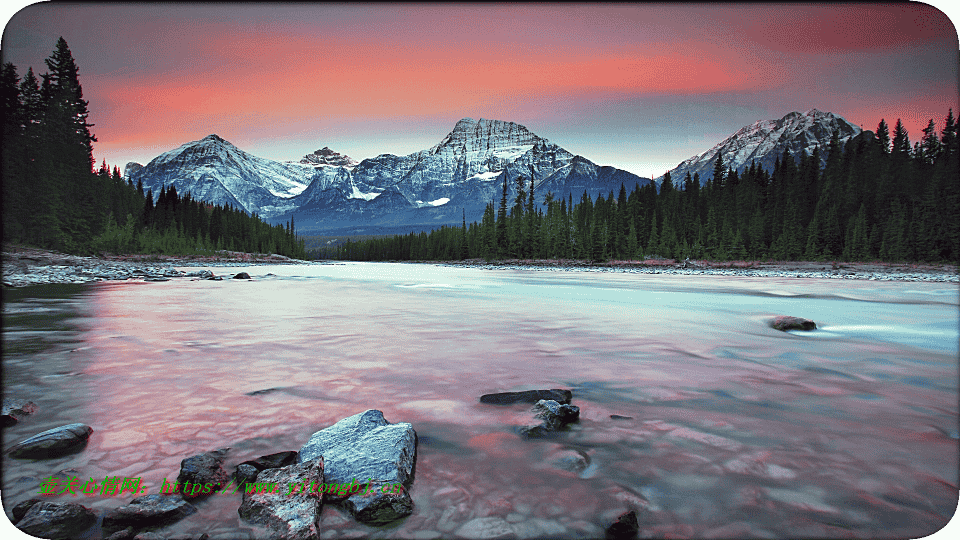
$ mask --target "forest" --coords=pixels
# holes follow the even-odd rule
[[[48,71],[38,79],[31,66],[21,80],[14,65],[8,62],[0,66],[0,106],[2,118],[2,158],[3,240],[73,253],[140,253],[178,255],[211,253],[223,249],[248,252],[275,253],[296,258],[306,258],[304,241],[296,235],[292,221],[284,225],[271,225],[232,206],[212,205],[193,199],[189,193],[179,195],[174,187],[164,188],[157,194],[122,179],[118,167],[109,168],[104,161],[97,171],[93,155],[93,143],[97,141],[87,120],[89,113],[79,80],[79,69],[65,40],[61,36],[50,57],[45,60]]]
[[[825,148],[816,147],[811,153],[778,156],[772,172],[752,165],[739,173],[716,158],[712,178],[701,186],[699,175],[675,180],[666,174],[659,189],[652,183],[627,192],[624,188],[593,200],[585,195],[575,202],[571,197],[557,200],[548,192],[541,207],[534,206],[535,184],[521,177],[516,180],[517,196],[508,202],[506,180],[498,206],[489,202],[481,221],[424,232],[345,243],[317,254],[347,260],[572,259],[599,261],[656,258],[672,259],[933,262],[957,262],[960,258],[960,222],[958,192],[958,147],[957,124],[950,109],[939,134],[932,118],[919,141],[913,144],[899,119],[892,132],[882,118],[875,132],[864,131],[842,144],[836,132]],[[826,152],[825,166],[821,167],[821,152]]]

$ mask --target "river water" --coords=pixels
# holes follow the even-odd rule
[[[626,509],[639,510],[642,537],[809,537],[918,538],[942,528],[957,509],[958,445],[958,291],[955,284],[475,269],[411,264],[349,263],[209,268],[219,274],[247,271],[254,280],[127,282],[31,287],[3,292],[3,395],[35,401],[38,412],[3,432],[4,448],[40,431],[75,421],[91,425],[95,431],[83,452],[46,461],[3,459],[3,508],[37,495],[40,481],[54,474],[101,482],[106,476],[139,477],[150,494],[177,476],[182,458],[228,446],[227,466],[270,453],[299,449],[314,432],[368,408],[381,409],[389,422],[411,422],[419,437],[412,516],[384,528],[359,525],[337,507],[325,505],[321,522],[322,538],[476,536],[467,522],[508,523],[518,537],[595,538]],[[524,440],[513,431],[533,419],[528,407],[479,404],[481,394],[539,388],[570,388],[582,414],[579,423],[553,439]],[[213,540],[265,537],[265,531],[238,518],[239,495],[216,495],[198,503],[199,512],[166,529],[163,534],[208,532]],[[815,319],[820,329],[809,333],[775,331],[767,323],[776,314]],[[131,498],[58,495],[49,499],[79,502],[100,512],[126,503]],[[564,459],[589,466],[566,471]]]

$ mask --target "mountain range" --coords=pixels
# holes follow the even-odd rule
[[[487,203],[500,201],[504,179],[508,188],[508,206],[514,203],[517,176],[523,176],[526,190],[532,175],[538,208],[547,194],[579,201],[585,191],[591,198],[618,192],[622,183],[628,192],[653,181],[614,167],[597,165],[587,158],[573,154],[516,123],[498,120],[463,118],[436,146],[404,156],[384,154],[358,162],[325,146],[297,161],[280,162],[252,156],[213,134],[155,157],[146,165],[127,163],[124,176],[157,194],[163,186],[175,186],[178,193],[190,192],[194,197],[215,204],[229,204],[276,224],[293,219],[300,234],[391,234],[413,232],[480,220]],[[698,173],[703,184],[712,176],[715,159],[720,154],[725,165],[742,172],[752,161],[769,170],[786,149],[796,157],[818,146],[825,148],[835,129],[843,142],[861,130],[835,114],[812,110],[805,113],[793,112],[778,120],[760,121],[742,129],[704,153],[684,161],[670,172],[676,186],[687,173]]]
[[[487,203],[500,200],[504,179],[508,187],[508,200],[511,206],[516,193],[515,178],[523,175],[525,190],[532,175],[536,202],[541,204],[549,191],[556,198],[571,196],[578,201],[585,191],[591,198],[619,191],[621,184],[629,191],[652,181],[613,167],[596,165],[585,157],[577,156],[516,123],[497,120],[463,118],[436,146],[404,156],[384,154],[358,162],[326,147],[296,161],[278,162],[250,155],[214,134],[158,156],[145,165],[128,163],[124,175],[156,193],[164,186],[174,185],[178,193],[188,193],[213,204],[230,204],[277,224],[293,219],[300,234],[346,234],[403,233],[480,220]]]

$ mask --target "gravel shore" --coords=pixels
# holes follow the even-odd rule
[[[736,261],[731,262],[683,261],[652,259],[641,261],[615,261],[596,263],[574,260],[529,260],[517,259],[493,261],[472,259],[463,261],[429,261],[425,263],[445,266],[490,269],[514,269],[546,271],[620,272],[625,273],[793,278],[845,279],[916,282],[960,282],[957,266],[884,263],[764,262]],[[310,264],[306,262],[282,256],[223,251],[214,256],[192,256],[186,257],[139,255],[93,257],[70,255],[48,250],[5,244],[3,253],[2,284],[7,287],[54,283],[79,283],[112,280],[134,280],[161,281],[181,277],[207,278],[211,276],[210,271],[184,272],[175,267],[234,267],[267,264]]]
[[[886,263],[777,262],[741,261],[726,262],[650,259],[642,261],[615,261],[596,263],[574,260],[517,260],[485,261],[481,259],[462,261],[433,261],[432,264],[448,266],[489,269],[514,269],[544,271],[569,271],[688,275],[715,275],[749,277],[844,279],[915,282],[960,282],[957,265],[938,265]]]
[[[114,280],[166,281],[172,278],[194,277],[207,278],[213,275],[208,271],[184,272],[174,267],[224,267],[247,266],[262,264],[300,264],[305,262],[278,255],[268,255],[223,251],[214,256],[202,256],[182,257],[145,255],[91,257],[65,254],[54,251],[4,244],[2,272],[2,286],[7,287],[18,287],[41,284],[62,283],[79,283]]]

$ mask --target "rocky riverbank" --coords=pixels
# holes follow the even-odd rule
[[[297,264],[306,262],[274,254],[255,254],[227,251],[221,251],[212,256],[123,255],[104,254],[99,257],[71,255],[49,250],[6,244],[3,251],[2,284],[6,287],[18,287],[30,285],[57,283],[80,283],[111,280],[133,280],[162,281],[179,277],[211,277],[210,272],[184,272],[174,267],[205,266],[248,266],[258,264]]]
[[[920,282],[960,282],[960,274],[956,265],[942,264],[941,265],[873,262],[868,263],[824,262],[776,262],[742,261],[718,262],[699,260],[678,261],[669,259],[649,259],[641,261],[614,261],[599,263],[577,260],[545,260],[515,259],[492,261],[480,259],[472,259],[463,261],[434,261],[430,263],[448,266],[489,269],[515,269],[549,271],[572,271],[688,275],[719,275],[744,277],[806,278]]]

